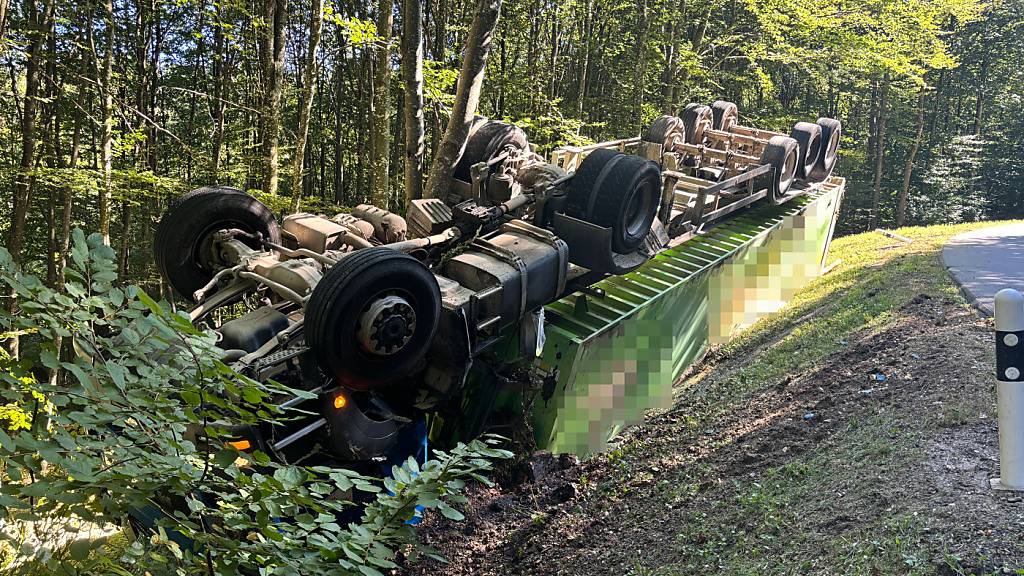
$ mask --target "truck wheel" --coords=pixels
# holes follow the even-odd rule
[[[306,340],[324,371],[335,377],[340,385],[354,390],[365,391],[378,389],[412,373],[430,345],[440,320],[441,298],[437,280],[422,263],[410,256],[384,247],[364,248],[344,257],[329,269],[314,289],[306,308],[305,325]]]
[[[690,144],[699,145],[703,144],[705,139],[704,135],[707,129],[712,128],[713,116],[711,107],[699,105],[697,106],[687,106],[684,110],[681,117],[684,124],[686,142]]]
[[[156,264],[160,273],[177,293],[191,301],[194,292],[209,282],[215,273],[224,267],[212,252],[211,242],[213,233],[224,229],[237,228],[249,233],[259,233],[265,240],[280,243],[280,228],[272,212],[257,199],[239,190],[229,187],[213,186],[200,188],[187,193],[176,200],[163,215],[156,229],[154,241],[154,252]],[[262,248],[255,240],[239,239],[252,248],[258,250]]]
[[[567,196],[566,214],[594,224],[612,229],[612,248],[616,253],[627,254],[637,249],[649,231],[658,208],[661,192],[660,171],[655,163],[636,156],[607,149],[596,149],[584,159],[571,182]]]
[[[783,136],[775,136],[770,139],[760,158],[761,165],[767,164],[774,168],[769,173],[759,177],[754,186],[759,190],[763,188],[768,188],[768,198],[775,204],[781,204],[787,200],[786,195],[794,181],[798,162],[799,147],[797,141],[792,138]]]
[[[456,166],[453,173],[454,178],[467,182],[471,181],[470,167],[475,164],[487,161],[498,155],[508,147],[523,150],[528,147],[527,134],[517,126],[494,120],[486,120],[469,137],[463,154]]]
[[[799,156],[797,166],[797,177],[806,180],[816,164],[820,155],[822,139],[822,128],[817,124],[806,122],[798,122],[792,127],[791,137],[798,142],[799,150]]]
[[[663,145],[666,152],[671,151],[672,145],[675,141],[683,141],[685,137],[685,127],[681,118],[674,116],[664,115],[655,119],[647,129],[642,138],[643,141],[655,144]]]
[[[722,131],[728,131],[731,126],[738,123],[738,108],[736,104],[727,101],[719,100],[711,105],[714,129]]]
[[[816,163],[807,176],[807,180],[811,182],[822,182],[830,176],[834,169],[837,159],[837,154],[842,132],[842,126],[840,121],[829,118],[819,118],[817,124],[821,129],[821,151]]]

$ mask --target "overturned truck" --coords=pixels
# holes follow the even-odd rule
[[[573,293],[585,292],[602,279],[627,273],[756,203],[784,204],[829,178],[836,162],[841,126],[833,119],[797,123],[789,135],[740,126],[735,105],[718,101],[711,106],[689,105],[680,117],[660,116],[640,137],[556,150],[549,162],[533,151],[524,132],[514,125],[478,118],[445,198],[413,200],[404,218],[377,206],[361,205],[349,212],[335,215],[291,214],[279,222],[267,207],[242,191],[223,187],[200,188],[181,197],[160,220],[155,239],[155,258],[161,274],[177,293],[194,303],[191,321],[216,332],[226,360],[237,370],[257,380],[272,379],[316,395],[278,398],[281,407],[298,409],[301,418],[233,428],[242,446],[258,449],[280,461],[372,467],[422,452],[429,424],[431,441],[443,444],[470,438],[499,423],[494,417],[501,386],[520,387],[544,345],[544,307]]]

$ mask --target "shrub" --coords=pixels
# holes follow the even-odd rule
[[[96,234],[87,238],[76,230],[65,285],[59,292],[15,268],[6,250],[0,248],[0,285],[16,294],[16,313],[0,312],[0,334],[22,336],[21,356],[0,358],[0,404],[5,410],[0,426],[0,517],[7,524],[17,523],[36,546],[14,541],[15,563],[55,563],[66,553],[80,559],[89,555],[90,541],[74,541],[75,526],[118,524],[134,510],[153,507],[165,512],[157,534],[124,546],[120,572],[196,574],[376,574],[393,566],[399,550],[411,557],[434,553],[419,544],[408,521],[420,507],[435,508],[450,519],[462,517],[452,504],[466,502],[461,493],[468,478],[486,482],[492,459],[509,457],[493,437],[437,453],[422,467],[411,458],[383,481],[343,469],[277,464],[262,452],[242,453],[225,443],[224,422],[240,423],[289,418],[269,401],[278,392],[305,394],[271,382],[258,382],[240,375],[221,362],[212,335],[195,329],[185,314],[172,312],[135,287],[117,287],[113,252]],[[361,511],[350,502],[352,490],[375,494]],[[362,519],[344,526],[338,520],[344,511]]]

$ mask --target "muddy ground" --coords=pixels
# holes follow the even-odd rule
[[[992,325],[966,304],[938,261],[938,248],[957,228],[907,230],[914,242],[905,244],[874,234],[836,240],[832,254],[845,262],[798,297],[787,311],[759,324],[728,347],[713,351],[678,383],[674,408],[650,415],[646,424],[626,430],[610,452],[583,460],[537,454],[526,464],[534,480],[490,488],[474,486],[464,523],[430,514],[420,530],[421,539],[450,559],[447,565],[433,563],[409,569],[420,574],[1024,574],[1024,504],[1020,495],[990,491],[988,479],[997,475],[997,431],[994,414]]]

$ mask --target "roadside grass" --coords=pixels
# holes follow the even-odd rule
[[[693,488],[702,471],[691,469],[658,494],[668,502],[684,500],[683,508],[698,511],[680,517],[674,543],[675,562],[661,566],[634,566],[633,575],[717,574],[836,574],[872,576],[882,574],[935,574],[937,566],[945,566],[945,574],[965,574],[960,559],[937,549],[923,535],[923,520],[876,486],[882,478],[897,478],[924,457],[919,441],[929,430],[966,423],[990,406],[992,400],[980,394],[973,398],[956,397],[925,417],[887,408],[881,401],[868,416],[853,415],[813,448],[772,467],[764,468],[703,491]],[[836,239],[831,246],[830,262],[841,261],[832,272],[804,288],[782,312],[763,319],[711,356],[710,365],[676,386],[677,400],[705,397],[714,401],[694,404],[707,409],[686,412],[694,437],[702,426],[746,404],[756,393],[810,373],[851,342],[867,340],[899,324],[901,308],[923,294],[969,307],[941,262],[940,251],[947,239],[963,231],[1003,224],[991,223],[907,228],[897,231],[913,241],[908,243],[873,232]],[[624,454],[608,457],[618,465]],[[819,532],[834,521],[837,528]]]

